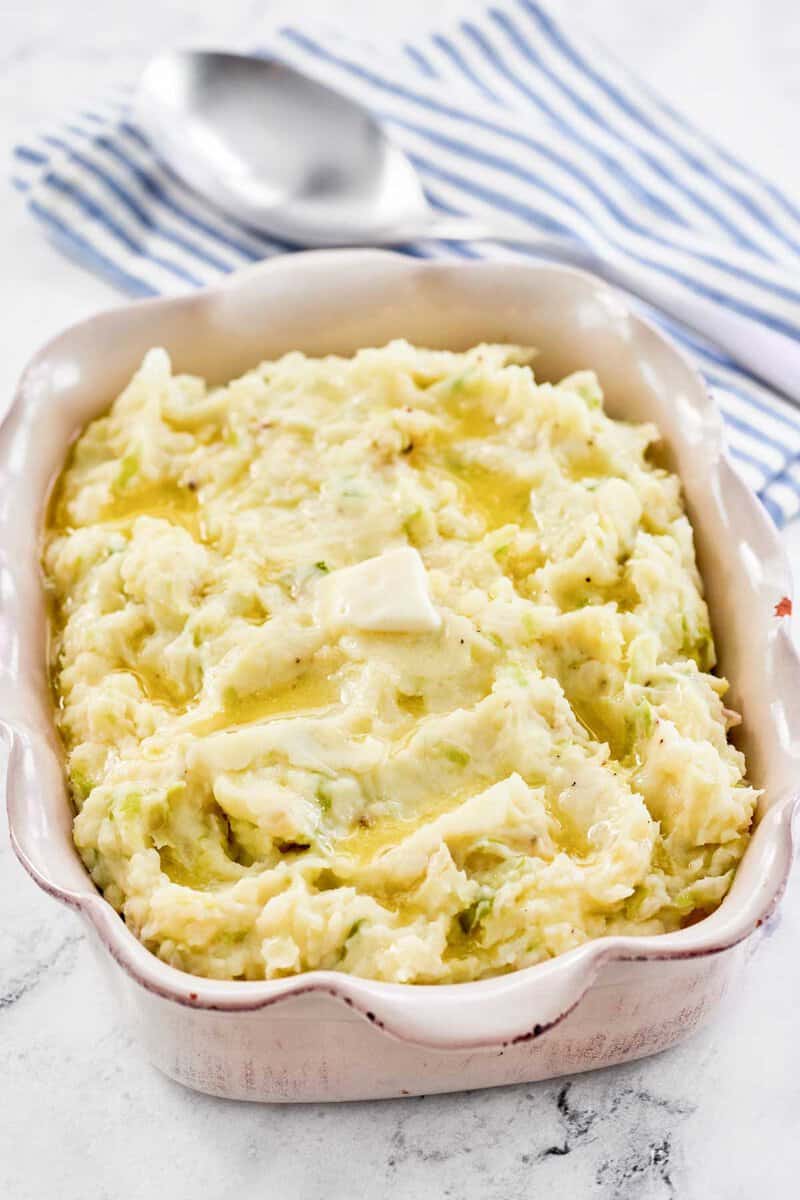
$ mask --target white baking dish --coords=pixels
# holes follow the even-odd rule
[[[726,458],[718,414],[700,379],[673,345],[635,316],[607,286],[586,274],[555,266],[430,263],[382,252],[335,251],[286,257],[249,269],[211,290],[184,297],[133,304],[77,325],[46,346],[30,364],[0,436],[0,709],[10,744],[8,804],[13,843],[24,866],[44,889],[80,912],[153,1061],[171,1076],[198,1089],[225,1096],[272,1100],[344,1099],[433,1092],[548,1077],[654,1053],[692,1031],[713,1009],[743,961],[743,941],[762,923],[781,895],[792,858],[791,821],[800,748],[800,668],[786,621],[773,608],[790,590],[788,571],[774,527]],[[38,539],[48,485],[61,466],[67,445],[85,422],[109,405],[151,345],[166,345],[176,366],[219,382],[287,349],[345,353],[401,335],[423,346],[463,349],[481,340],[531,343],[542,349],[536,372],[545,379],[590,365],[598,370],[611,414],[656,421],[685,486],[723,669],[732,682],[732,705],[744,713],[741,737],[754,783],[765,790],[758,825],[728,898],[714,914],[680,933],[644,938],[603,938],[543,964],[501,978],[442,987],[391,985],[323,971],[270,982],[216,982],[192,977],[162,963],[141,946],[93,886],[72,845],[71,821],[45,668],[45,612],[38,568]]]

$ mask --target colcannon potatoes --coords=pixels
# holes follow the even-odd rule
[[[464,353],[433,352],[397,342],[347,358],[285,355],[220,388],[172,372],[167,353],[154,349],[108,414],[90,424],[75,445],[52,495],[42,551],[51,615],[52,678],[75,811],[74,841],[97,886],[147,948],[179,969],[214,978],[262,979],[322,968],[410,984],[465,981],[526,967],[605,933],[650,934],[676,929],[719,905],[745,848],[757,795],[746,781],[743,757],[726,738],[736,716],[724,707],[725,681],[712,674],[714,648],[678,479],[651,460],[657,429],[607,418],[596,376],[586,370],[555,384],[537,384],[526,348],[484,344]]]

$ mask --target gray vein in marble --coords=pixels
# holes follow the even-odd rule
[[[84,936],[80,931],[65,937],[50,954],[47,960],[36,962],[10,981],[4,983],[0,991],[0,1012],[13,1006],[35,988],[46,975],[57,973],[63,975],[72,970],[75,964],[77,946],[84,940]]]

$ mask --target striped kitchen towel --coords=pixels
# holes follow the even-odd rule
[[[286,28],[253,40],[258,50],[278,57],[367,104],[414,161],[432,204],[447,212],[511,214],[546,234],[566,235],[621,263],[627,261],[800,339],[800,206],[728,151],[717,146],[600,48],[564,30],[542,2],[507,0],[446,31],[424,33],[406,46],[369,44],[333,31]],[[129,88],[93,107],[83,109],[15,149],[14,181],[35,217],[68,253],[135,295],[192,289],[249,262],[291,249],[222,215],[183,186],[153,155],[131,119]],[[659,322],[690,351],[713,389],[726,420],[729,444],[738,465],[779,525],[800,511],[800,412],[759,385],[714,348],[658,315]],[[499,245],[420,242],[403,248],[413,255],[502,258],[526,253]]]

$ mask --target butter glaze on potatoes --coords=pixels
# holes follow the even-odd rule
[[[482,346],[463,354],[423,351],[400,342],[347,359],[285,356],[218,390],[172,374],[164,351],[154,351],[110,412],[83,432],[53,493],[43,558],[51,598],[53,679],[76,811],[75,842],[96,883],[146,945],[171,964],[219,979],[275,977],[321,966],[398,982],[454,982],[514,970],[606,933],[655,933],[677,928],[719,904],[746,845],[756,794],[745,782],[743,757],[728,741],[724,681],[711,674],[715,653],[678,481],[648,460],[656,429],[607,419],[596,377],[585,371],[555,386],[536,384],[525,348]],[[388,615],[378,629],[352,580],[367,569]]]

